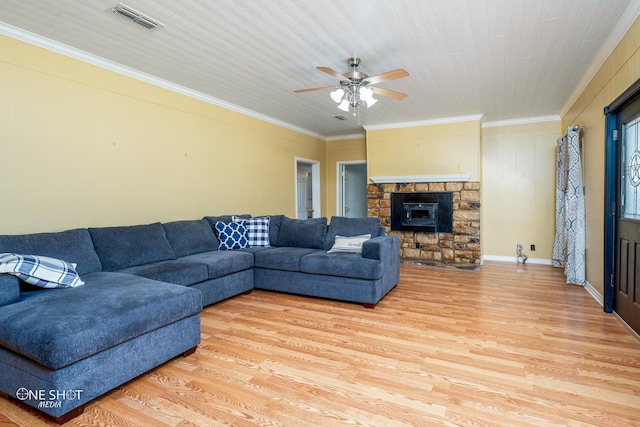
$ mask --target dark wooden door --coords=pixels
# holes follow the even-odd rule
[[[619,113],[617,134],[618,138],[617,199],[618,211],[616,227],[617,232],[616,243],[616,262],[614,310],[631,328],[640,333],[640,100],[631,103]]]

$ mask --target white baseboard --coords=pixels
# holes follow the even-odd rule
[[[598,302],[600,306],[604,307],[604,301],[603,296],[599,294],[595,288],[587,281],[584,287],[587,292]]]
[[[515,256],[509,256],[487,255],[482,255],[482,262],[487,261],[491,261],[510,262],[517,263],[517,260]],[[528,258],[525,263],[532,264],[536,264],[551,265],[552,263],[551,259],[533,258]]]

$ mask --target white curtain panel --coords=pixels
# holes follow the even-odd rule
[[[556,191],[556,232],[553,251],[553,265],[557,267],[565,267],[566,283],[581,285],[586,284],[586,265],[585,250],[586,244],[584,194],[583,187],[579,128],[576,126],[567,128],[567,134],[557,140]]]

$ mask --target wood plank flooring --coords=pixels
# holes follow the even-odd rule
[[[409,265],[401,266],[401,282],[373,310],[354,304],[261,291],[232,298],[205,309],[202,314],[202,342],[194,355],[179,357],[88,404],[84,413],[65,426],[297,426],[407,426],[640,426],[640,343],[613,315],[607,315],[583,288],[564,284],[562,271],[548,266],[487,262],[479,272]],[[0,426],[44,426],[52,423],[4,399],[0,399]]]

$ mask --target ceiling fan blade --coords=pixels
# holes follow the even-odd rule
[[[373,91],[373,93],[379,95],[392,98],[397,100],[401,100],[405,98],[407,94],[382,88],[376,87],[370,87]]]
[[[363,79],[370,84],[376,84],[382,82],[409,76],[409,74],[406,70],[402,69],[398,69],[387,72]]]
[[[328,67],[324,67],[318,66],[317,69],[335,77],[339,78],[341,81],[345,80],[349,80],[348,78],[332,69]]]
[[[322,87],[309,88],[305,89],[294,90],[295,93],[301,93],[313,91],[328,89],[331,89],[335,87],[336,86],[324,86]]]

